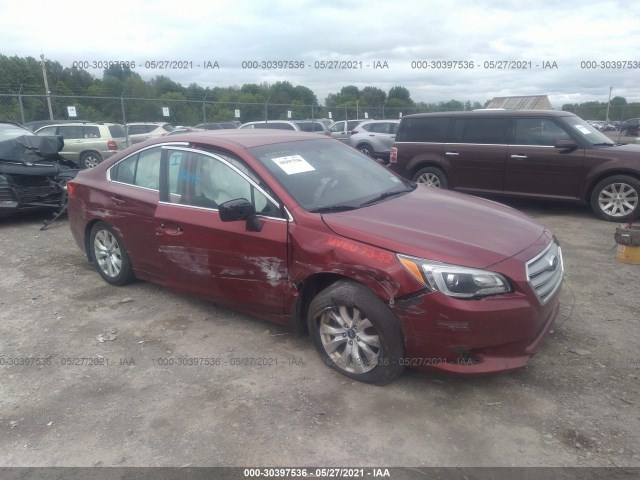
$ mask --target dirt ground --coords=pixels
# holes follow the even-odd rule
[[[511,203],[554,231],[562,244],[566,270],[561,317],[529,366],[515,373],[468,379],[407,371],[393,384],[381,388],[352,381],[324,366],[309,340],[274,325],[142,282],[116,288],[104,283],[72,240],[66,219],[55,222],[47,231],[38,230],[45,213],[0,220],[0,466],[631,466],[640,466],[640,267],[617,262],[613,236],[616,225],[595,219],[587,207],[525,202]],[[208,365],[179,365],[180,359],[209,358]],[[245,365],[241,359],[255,359],[263,365]]]

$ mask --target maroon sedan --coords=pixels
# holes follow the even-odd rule
[[[70,226],[75,239],[106,281],[118,286],[137,278],[210,298],[215,302],[299,330],[307,329],[325,362],[345,376],[382,385],[396,378],[406,366],[465,374],[501,372],[523,367],[538,348],[558,313],[563,267],[560,247],[550,232],[515,210],[490,201],[415,184],[396,175],[372,159],[338,141],[313,134],[268,130],[220,130],[167,137],[131,147],[89,170],[82,171],[68,187]]]

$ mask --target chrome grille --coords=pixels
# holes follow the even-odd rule
[[[526,263],[526,270],[528,282],[534,290],[541,303],[544,304],[552,297],[562,283],[564,272],[561,250],[555,239],[547,248],[538,255]]]

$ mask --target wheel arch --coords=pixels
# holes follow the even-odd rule
[[[390,290],[388,283],[372,276],[367,272],[359,272],[355,275],[351,275],[341,272],[319,272],[310,275],[297,284],[298,298],[292,307],[291,316],[291,325],[294,330],[298,332],[307,332],[307,316],[312,300],[321,292],[337,282],[343,280],[354,282],[359,284],[372,291],[384,303],[388,305],[393,302],[394,295]]]
[[[601,172],[596,176],[592,178],[587,188],[583,197],[583,201],[590,202],[590,200],[596,185],[603,180],[609,177],[619,175],[623,175],[630,176],[640,182],[640,175],[636,172],[625,169],[618,169],[614,170],[610,170]]]

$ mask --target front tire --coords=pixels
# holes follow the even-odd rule
[[[636,178],[625,175],[614,175],[603,180],[596,185],[591,196],[591,206],[596,215],[605,220],[621,222],[624,221],[630,221],[638,217],[639,211],[640,182]]]
[[[308,314],[308,325],[310,334],[317,349],[325,363],[347,377],[368,383],[383,385],[391,382],[401,374],[404,368],[402,360],[404,353],[404,337],[398,321],[388,307],[367,287],[352,281],[340,280],[318,294],[311,303]]]
[[[448,180],[446,175],[441,169],[434,167],[426,167],[421,169],[416,172],[412,179],[415,182],[424,184],[428,186],[437,188],[446,189],[448,188]]]
[[[122,241],[112,228],[103,222],[97,222],[91,230],[89,246],[92,259],[98,272],[104,280],[113,285],[123,285],[133,280],[134,278],[132,266],[124,245]]]

